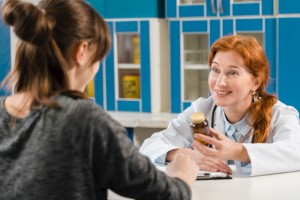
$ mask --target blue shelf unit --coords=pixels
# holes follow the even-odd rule
[[[95,84],[96,86],[96,94],[98,93],[97,88],[102,87],[106,84],[106,95],[103,94],[103,98],[96,98],[97,103],[102,101],[100,100],[106,97],[106,109],[110,111],[124,111],[147,112],[151,112],[151,91],[150,84],[151,86],[150,67],[150,48],[149,43],[150,39],[149,30],[149,21],[111,21],[107,20],[110,30],[112,39],[113,37],[114,39],[116,34],[121,33],[134,34],[138,34],[140,38],[141,43],[140,44],[141,63],[140,64],[140,90],[141,92],[140,99],[119,99],[115,91],[117,87],[116,84],[119,81],[117,76],[115,76],[117,68],[115,60],[117,56],[115,50],[115,48],[111,48],[109,53],[105,60],[105,72],[104,76],[106,79],[99,82],[96,80]],[[112,46],[117,47],[114,43],[115,40],[113,39]]]
[[[138,0],[127,1],[119,0],[88,0],[92,5],[105,19],[108,24],[110,30],[112,41],[111,49],[106,57],[101,64],[100,70],[95,79],[95,99],[98,104],[102,106],[105,110],[112,111],[146,112],[146,113],[159,112],[164,110],[161,105],[161,102],[157,102],[157,98],[163,101],[169,101],[165,98],[162,98],[163,95],[160,89],[156,90],[153,86],[156,81],[160,84],[159,78],[161,70],[165,71],[166,65],[162,66],[157,66],[156,61],[161,59],[154,50],[153,46],[157,47],[161,50],[159,42],[162,36],[160,28],[167,28],[167,22],[164,15],[164,1],[158,0],[146,0],[142,1]],[[120,56],[121,52],[118,50],[120,44],[119,35],[130,35],[138,36],[139,40],[139,62],[132,62],[127,65],[129,73],[138,73],[139,77],[139,97],[135,98],[127,98],[122,95],[122,76],[121,69],[124,71],[124,67],[120,67]],[[130,68],[130,64],[136,67]],[[165,34],[167,38],[167,29]],[[163,84],[164,87],[169,84]]]
[[[190,105],[192,101],[185,99],[184,86],[184,75],[183,75],[185,59],[184,50],[184,39],[185,35],[197,34],[201,35],[205,34],[208,35],[207,39],[208,51],[215,40],[223,36],[234,34],[256,34],[260,35],[271,66],[271,80],[268,89],[269,92],[277,94],[277,87],[276,83],[277,71],[276,48],[277,44],[276,33],[277,28],[276,19],[273,9],[273,1],[263,0],[259,2],[239,3],[234,3],[230,4],[230,1],[223,0],[222,9],[222,13],[220,10],[220,6],[215,5],[215,13],[212,12],[211,1],[207,1],[207,3],[189,4],[176,4],[179,2],[175,0],[166,0],[166,15],[169,21],[170,55],[170,64],[171,88],[170,109],[172,113],[178,113],[182,111]],[[243,11],[247,9],[247,13]]]
[[[214,17],[219,16],[223,17],[230,16],[236,17],[240,16],[244,16],[273,15],[274,13],[274,4],[273,0],[269,0],[253,1],[250,0],[246,2],[231,2],[231,0],[221,0],[223,1],[215,0],[212,1],[210,0],[202,1],[205,3],[183,3],[183,0],[177,1],[179,0],[166,0],[166,18],[174,18],[197,17],[195,18],[204,17]],[[294,1],[290,0],[288,1]]]
[[[9,27],[4,24],[1,17],[0,22],[0,70],[0,78],[1,82],[9,72],[11,68],[11,64],[10,47],[10,31]],[[9,93],[2,88],[0,90],[0,96],[6,95]],[[0,10],[0,14],[1,16],[1,12]],[[0,2],[1,4],[1,0]]]

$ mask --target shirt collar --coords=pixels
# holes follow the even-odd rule
[[[222,113],[224,124],[224,133],[226,133],[227,132],[231,125],[235,127],[238,133],[244,136],[245,137],[248,133],[251,128],[247,123],[247,117],[248,113],[245,115],[243,119],[238,122],[234,124],[229,123],[225,115],[224,108],[222,108]]]

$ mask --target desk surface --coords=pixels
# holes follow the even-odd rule
[[[290,172],[292,173],[287,173],[270,175],[253,177],[233,177],[233,179],[219,180],[209,180],[196,181],[192,188],[192,200],[296,200],[300,199],[300,172]],[[108,199],[119,200],[124,200],[129,198],[121,197],[115,194],[110,191],[109,194]]]

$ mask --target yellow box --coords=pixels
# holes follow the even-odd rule
[[[140,79],[139,75],[135,74],[127,74],[129,75],[125,75],[122,77],[123,81],[123,94],[124,98],[140,98]]]

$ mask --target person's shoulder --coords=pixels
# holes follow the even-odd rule
[[[277,101],[275,105],[274,105],[272,110],[273,114],[273,116],[277,116],[290,114],[295,115],[299,117],[299,113],[295,107],[288,105],[287,105],[284,103],[278,100]]]
[[[211,110],[215,104],[213,99],[211,95],[210,97],[207,98],[201,97],[196,100],[192,102],[191,106],[194,108],[192,109],[196,111],[199,110],[205,110],[203,111],[204,113],[206,109],[208,113],[208,110]]]
[[[57,98],[57,102],[62,106],[63,115],[65,115],[71,121],[80,123],[82,125],[86,124],[88,126],[100,126],[104,128],[105,127],[109,129],[123,129],[123,128],[119,123],[112,119],[110,115],[101,108],[100,106],[88,99],[76,99],[66,96],[60,96]]]

